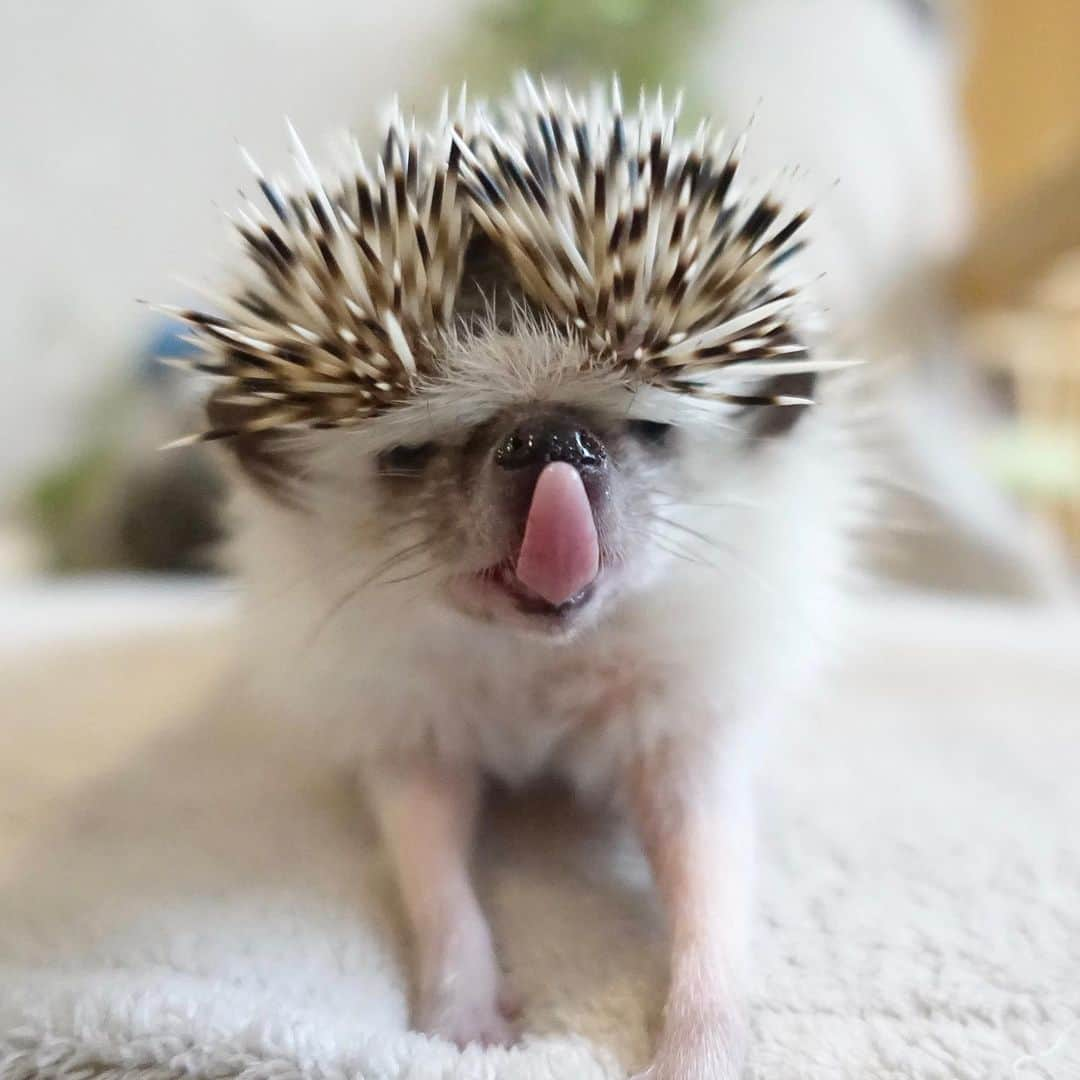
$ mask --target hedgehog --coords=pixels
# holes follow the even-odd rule
[[[173,307],[199,349],[189,365],[209,379],[206,428],[190,440],[219,440],[235,480],[235,559],[247,582],[250,684],[264,716],[304,751],[356,770],[394,869],[416,948],[414,1027],[459,1043],[510,1043],[529,1017],[507,1008],[514,996],[468,870],[487,790],[553,776],[586,802],[614,806],[636,831],[668,916],[672,968],[661,1036],[645,1075],[655,1080],[735,1078],[744,1056],[751,911],[754,744],[770,718],[795,708],[815,681],[845,599],[859,472],[839,370],[851,361],[829,353],[829,332],[799,269],[810,215],[739,172],[745,134],[731,140],[704,121],[688,136],[661,94],[624,109],[619,85],[581,95],[524,77],[505,102],[448,105],[429,128],[394,108],[374,156],[350,141],[345,167],[321,172],[292,132],[298,184],[269,178],[248,158],[264,207],[247,202],[232,219],[244,258],[211,312]]]

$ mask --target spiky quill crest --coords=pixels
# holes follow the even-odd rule
[[[516,98],[491,119],[481,105],[467,109],[463,97],[453,120],[445,103],[435,128],[421,133],[397,111],[387,129],[381,152],[370,165],[354,142],[349,170],[325,183],[290,126],[301,187],[292,191],[268,179],[248,160],[270,212],[249,205],[233,220],[248,257],[236,287],[217,304],[222,314],[166,308],[193,327],[200,353],[188,366],[226,381],[228,400],[244,407],[242,425],[210,430],[191,438],[205,440],[261,430],[350,426],[409,402],[423,383],[436,378],[454,325],[454,308],[469,242],[479,230],[505,255],[527,297],[583,347],[584,363],[615,372],[630,390],[643,385],[745,405],[808,404],[805,398],[727,393],[716,378],[731,372],[744,378],[825,370],[839,363],[816,355],[798,312],[798,291],[781,283],[778,269],[800,246],[806,211],[786,212],[770,193],[748,199],[735,186],[742,139],[729,146],[703,122],[691,141],[677,135],[678,107],[666,111],[661,96],[624,114],[617,82],[610,93],[577,98],[522,77]]]

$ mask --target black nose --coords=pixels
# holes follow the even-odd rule
[[[600,468],[606,461],[606,452],[600,440],[572,417],[544,416],[528,419],[517,426],[496,446],[495,461],[503,469],[511,470],[546,464],[557,461],[569,463],[580,470]]]

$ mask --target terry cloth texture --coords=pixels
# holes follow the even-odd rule
[[[408,949],[392,883],[348,777],[314,770],[262,745],[257,719],[219,696],[214,707],[191,708],[221,665],[223,632],[202,631],[18,660],[0,682],[0,1077],[163,1080],[198,1077],[298,1080],[603,1080],[643,1066],[658,1022],[666,962],[660,921],[639,855],[604,822],[584,822],[539,799],[504,809],[484,834],[477,871],[505,965],[525,1000],[522,1043],[512,1050],[458,1050],[407,1031]],[[762,780],[761,876],[750,1080],[1077,1080],[1080,1066],[1080,639],[1076,621],[1015,611],[904,603],[884,609],[865,632],[867,648],[822,704],[793,720],[772,742]]]

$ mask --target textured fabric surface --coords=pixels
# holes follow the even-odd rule
[[[0,1077],[299,1078],[582,1080],[622,1077],[646,1060],[663,995],[664,940],[644,869],[632,846],[606,823],[573,817],[556,802],[539,798],[502,809],[484,836],[478,870],[505,964],[526,1000],[523,1043],[511,1051],[456,1050],[407,1032],[407,948],[391,882],[347,776],[313,772],[259,740],[257,721],[225,697],[195,709],[222,664],[220,636],[204,631],[19,662],[0,673]],[[1008,611],[905,604],[880,611],[865,630],[863,657],[842,672],[829,696],[775,734],[762,777],[761,891],[750,1076],[754,1080],[1080,1078],[1080,670],[1077,620]]]

